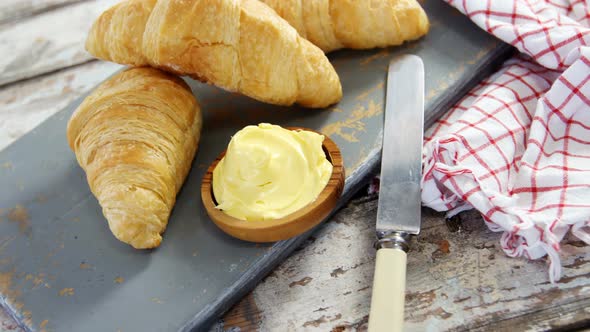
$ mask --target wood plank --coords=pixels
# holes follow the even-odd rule
[[[472,329],[474,332],[491,330],[501,332],[524,331],[546,331],[553,330],[566,331],[581,330],[590,326],[590,298],[584,298],[559,306],[553,306],[546,309],[542,308],[538,311],[508,319],[499,319],[492,325],[485,325]]]
[[[4,148],[26,133],[31,130],[50,116],[62,109],[70,103],[122,67],[117,64],[95,61],[94,62],[65,70],[49,75],[13,84],[0,90],[0,150]]]
[[[227,313],[225,315],[223,319],[225,325],[229,327],[239,328],[239,331],[246,332],[258,331],[261,320],[261,310],[257,307],[252,293],[250,293],[240,301],[238,305],[237,305]]]
[[[51,74],[3,87],[0,91],[0,151],[27,132],[31,130],[50,116],[63,108],[119,69],[120,65],[104,62],[94,61],[94,62],[78,66]],[[22,332],[21,328],[0,308],[0,332]]]
[[[554,286],[548,282],[546,260],[531,261],[509,258],[500,249],[499,242],[500,234],[489,231],[480,216],[474,211],[462,214],[463,220],[445,223],[443,215],[424,209],[423,230],[408,257],[408,275],[406,299],[406,327],[407,331],[446,330],[460,331],[469,330],[485,331],[500,330],[543,330],[572,326],[586,322],[589,316],[590,292],[590,248],[576,238],[567,238],[562,244],[564,275],[561,281]],[[307,244],[283,263],[253,291],[254,302],[250,299],[242,301],[217,325],[227,329],[238,327],[262,331],[279,329],[317,331],[344,331],[365,330],[368,317],[375,252],[372,246],[377,205],[375,198],[353,202],[315,233]]]
[[[0,332],[22,332],[22,330],[14,321],[1,307],[0,309]]]
[[[3,0],[0,4],[0,24],[13,21],[38,14],[75,3],[80,2],[85,0]]]
[[[87,32],[96,18],[104,10],[119,0],[98,0],[79,3],[57,9],[11,24],[0,25],[0,54],[4,55],[0,59],[0,85],[2,85],[90,61],[92,57],[84,50],[84,44]]]

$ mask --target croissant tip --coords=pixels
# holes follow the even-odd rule
[[[143,238],[136,241],[131,241],[133,242],[127,244],[131,245],[134,249],[152,249],[156,248],[160,246],[162,240],[162,236],[160,234],[156,234],[150,238],[147,239]]]

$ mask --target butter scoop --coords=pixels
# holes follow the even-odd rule
[[[235,218],[248,221],[278,219],[288,215],[304,207],[315,200],[329,181],[333,166],[327,159],[322,147],[324,136],[310,131],[296,131],[288,130],[276,125],[262,123],[257,126],[248,126],[239,131],[232,137],[226,153],[214,169],[212,183],[214,196],[218,204],[216,208]]]

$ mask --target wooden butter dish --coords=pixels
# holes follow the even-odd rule
[[[216,209],[216,203],[212,187],[213,172],[218,163],[225,156],[225,150],[221,153],[208,169],[202,180],[201,191],[202,202],[209,216],[218,227],[228,234],[239,239],[252,242],[272,242],[287,239],[303,233],[317,225],[326,218],[335,207],[343,191],[345,179],[345,172],[342,157],[338,146],[328,137],[324,135],[323,147],[327,160],[333,165],[332,174],[327,184],[315,200],[303,208],[291,214],[279,219],[255,221],[244,221],[225,214],[222,210]],[[294,127],[288,127],[289,130],[304,130],[316,132],[310,129]]]

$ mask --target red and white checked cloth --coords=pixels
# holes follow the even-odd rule
[[[501,245],[506,254],[512,257],[524,256],[532,260],[549,255],[549,278],[553,283],[561,277],[560,241],[568,231],[590,245],[590,0],[445,0],[470,18],[483,29],[519,49],[521,54],[510,60],[495,74],[480,84],[471,91],[426,133],[422,203],[439,211],[449,211],[449,216],[474,207],[478,210],[491,230],[502,232]]]

